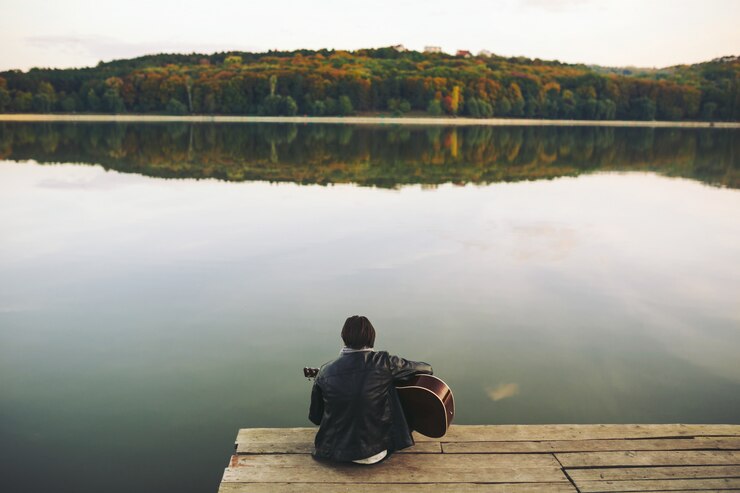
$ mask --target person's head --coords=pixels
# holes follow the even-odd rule
[[[347,318],[342,329],[341,336],[346,346],[353,349],[361,349],[367,347],[373,347],[375,340],[375,330],[369,320],[364,316],[353,315]]]

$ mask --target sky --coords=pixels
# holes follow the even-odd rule
[[[439,46],[449,54],[463,48],[475,53],[484,49],[503,56],[519,56],[609,66],[661,67],[706,61],[723,55],[740,55],[740,0],[445,0],[378,0],[361,2],[350,0],[283,0],[271,1],[235,0],[0,0],[0,70],[46,67],[63,68],[89,66],[105,61],[163,52],[206,53],[235,50],[252,51],[335,48],[349,50],[402,44],[410,49],[421,50],[428,45]]]

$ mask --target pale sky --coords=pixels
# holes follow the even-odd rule
[[[484,49],[503,56],[523,56],[568,62],[620,66],[663,67],[683,63],[695,63],[726,55],[740,55],[740,0],[426,0],[378,0],[374,1],[304,0],[261,1],[243,0],[115,0],[0,0],[0,70],[40,67],[62,68],[88,66],[104,61],[162,52],[205,53],[233,50],[253,51],[332,48],[349,50],[402,44],[411,49],[422,50],[425,45],[437,45],[449,53],[463,48],[474,52]]]

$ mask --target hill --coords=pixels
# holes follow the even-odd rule
[[[598,67],[519,57],[483,56],[457,56],[382,48],[353,51],[318,50],[274,51],[263,53],[237,52],[205,54],[160,54],[102,63],[95,67],[72,69],[37,69],[0,72],[0,112],[57,112],[288,115],[341,115],[382,112],[419,114],[577,119],[674,120],[740,121],[740,61],[734,55],[699,64],[652,69]]]

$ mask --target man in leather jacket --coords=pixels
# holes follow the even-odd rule
[[[337,359],[322,366],[315,380],[312,391],[309,419],[320,427],[315,438],[314,457],[342,461],[352,461],[365,464],[377,462],[393,452],[414,445],[394,384],[417,374],[432,374],[431,366],[422,362],[409,361],[382,351],[374,351],[375,330],[367,318],[363,316],[351,316],[346,321],[341,333],[345,346]]]

